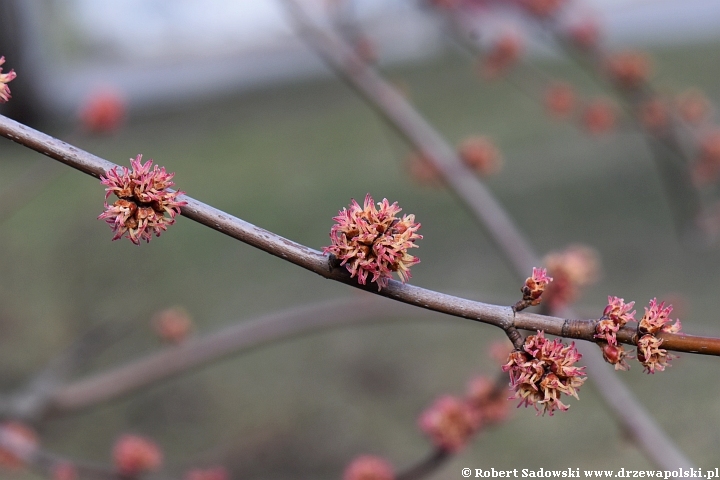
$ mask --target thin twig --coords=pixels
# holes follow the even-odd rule
[[[318,251],[263,229],[185,195],[178,197],[188,203],[182,210],[182,215],[227,235],[327,278],[344,283],[363,290],[426,309],[481,322],[505,329],[510,326],[527,330],[544,330],[549,334],[592,341],[593,330],[590,321],[577,320],[573,321],[523,312],[515,314],[510,307],[493,305],[462,298],[392,280],[379,292],[375,284],[360,285],[345,268],[332,268],[327,257]],[[24,145],[90,175],[97,177],[119,166],[0,115],[0,135]],[[683,348],[712,355],[718,354],[713,338],[684,336]],[[675,349],[674,336],[668,334],[663,346],[669,349]],[[629,342],[629,337],[622,337],[622,341]],[[514,246],[520,242],[510,241]]]
[[[82,335],[69,347],[50,362],[47,366],[28,381],[26,385],[13,394],[3,398],[0,404],[0,414],[4,417],[21,420],[28,423],[35,423],[44,416],[50,407],[53,393],[62,385],[66,383],[79,366],[86,363],[130,331],[130,325],[114,323],[104,323],[91,329]]]
[[[396,476],[396,480],[418,480],[425,477],[439,469],[451,456],[451,454],[445,450],[437,449],[432,452],[425,458],[405,471]]]
[[[53,478],[57,468],[70,466],[82,480],[127,480],[127,476],[122,475],[115,469],[109,466],[71,460],[43,449],[34,442],[22,436],[6,426],[0,426],[0,447],[5,457],[9,456],[48,478]]]

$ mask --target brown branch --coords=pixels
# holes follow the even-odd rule
[[[539,259],[502,207],[476,176],[465,167],[452,148],[409,103],[404,97],[352,52],[339,38],[321,30],[312,23],[295,0],[282,0],[299,33],[313,50],[321,56],[331,68],[364,98],[412,145],[426,154],[429,160],[434,164],[449,187],[476,217],[519,277],[523,280],[532,267],[540,265]],[[644,453],[658,465],[667,468],[689,468],[693,465],[657,425],[649,414],[611,370],[601,357],[597,348],[586,345],[580,345],[589,373],[606,403],[624,428],[629,430]],[[564,314],[568,317],[575,316],[568,309]]]
[[[262,316],[254,320],[235,324],[203,337],[191,339],[182,344],[60,387],[48,393],[46,414],[53,415],[67,414],[113,400],[143,388],[174,377],[228,356],[243,353],[265,345],[326,329],[346,327],[355,324],[387,321],[387,315],[413,314],[415,318],[418,312],[398,303],[389,303],[374,297],[357,297],[330,301],[298,308],[294,308]],[[518,312],[515,318],[517,328],[533,331],[540,329],[549,334],[594,342],[594,320],[570,320],[522,312]],[[662,334],[664,349],[714,355],[720,355],[720,339],[690,336],[683,334]],[[619,342],[634,345],[636,341],[635,330],[625,326],[617,335]],[[489,306],[493,308],[509,308],[503,307]],[[10,416],[14,410],[8,409]]]
[[[296,307],[232,325],[203,337],[192,338],[182,343],[113,369],[99,373],[61,387],[55,391],[50,400],[50,414],[63,414],[86,408],[121,397],[137,390],[229,356],[246,352],[267,344],[285,340],[324,329],[343,327],[358,323],[381,322],[387,321],[387,316],[407,314],[417,315],[417,310],[396,302],[388,302],[376,297],[363,296],[328,301],[303,307]]]
[[[68,348],[48,363],[46,367],[29,380],[26,385],[14,393],[2,399],[0,406],[0,415],[30,423],[35,423],[46,414],[51,402],[53,393],[62,385],[66,383],[79,366],[88,362],[123,336],[131,331],[130,324],[104,323],[91,329],[82,335]]]
[[[400,473],[396,476],[396,480],[418,480],[427,476],[433,473],[446,463],[452,456],[448,451],[438,449],[431,452],[427,457],[423,459],[415,465]]]

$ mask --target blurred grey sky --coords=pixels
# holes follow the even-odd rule
[[[52,81],[45,85],[44,95],[58,112],[74,111],[89,92],[104,88],[112,88],[124,94],[131,109],[167,105],[181,96],[188,101],[202,101],[210,95],[220,95],[252,87],[323,74],[323,66],[294,35],[277,0],[37,0],[55,5],[54,18],[49,19],[55,31],[50,42],[54,48],[74,48],[81,53],[64,58],[56,52],[46,55],[47,63],[54,61]],[[603,26],[609,44],[649,44],[703,41],[720,36],[720,0],[577,0],[582,7],[597,14]],[[354,0],[354,12],[368,34],[378,46],[383,62],[411,61],[436,53],[442,46],[440,29],[433,18],[419,10],[415,0]],[[327,0],[304,0],[305,4],[322,20],[322,9]],[[66,79],[57,82],[58,74]]]

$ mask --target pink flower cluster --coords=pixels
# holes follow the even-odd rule
[[[420,223],[415,223],[414,215],[404,215],[401,219],[395,216],[402,210],[396,203],[390,204],[386,198],[375,206],[372,196],[367,194],[362,207],[353,199],[348,209],[342,209],[334,219],[337,223],[332,228],[330,234],[332,245],[323,248],[323,252],[332,254],[340,260],[353,277],[357,276],[359,284],[367,284],[368,276],[372,275],[371,282],[377,282],[379,290],[387,286],[393,272],[397,272],[404,283],[411,277],[410,266],[419,263],[419,259],[407,253],[408,248],[417,247],[414,242],[423,237],[416,232],[420,227]]]
[[[125,237],[137,245],[143,240],[149,242],[153,235],[158,236],[175,222],[175,216],[181,212],[180,207],[188,203],[176,198],[185,192],[168,190],[175,184],[171,181],[175,174],[166,172],[165,168],[154,165],[151,159],[142,164],[142,155],[138,155],[135,160],[131,160],[132,169],[116,167],[106,173],[106,177],[101,177],[101,183],[106,186],[105,210],[98,218],[106,221],[115,232],[114,240]],[[119,199],[110,206],[106,201],[112,193]]]
[[[532,276],[527,278],[521,290],[523,296],[521,300],[516,303],[513,307],[515,311],[520,311],[530,306],[537,306],[541,301],[541,297],[549,283],[553,281],[553,278],[548,276],[546,269],[538,268],[533,267],[533,271]]]
[[[595,338],[602,339],[599,343],[604,358],[608,363],[613,364],[616,370],[629,370],[629,366],[624,358],[631,358],[621,345],[617,343],[616,335],[620,328],[633,320],[634,323],[636,311],[630,311],[633,307],[635,302],[625,303],[623,299],[612,296],[608,296],[608,304],[604,309],[602,318],[597,322]]]
[[[11,70],[7,73],[2,74],[2,68],[0,68],[0,103],[4,103],[8,102],[11,97],[11,93],[9,88],[7,85],[9,82],[16,78],[16,74],[14,70]],[[5,57],[0,55],[0,65],[3,65],[5,62]]]
[[[585,367],[572,366],[583,356],[577,352],[573,342],[568,346],[558,339],[552,341],[545,339],[543,331],[538,331],[537,335],[528,336],[522,350],[515,350],[509,355],[508,362],[502,367],[504,371],[509,372],[511,389],[516,392],[512,398],[521,399],[518,407],[522,405],[528,406],[533,405],[539,413],[552,415],[556,409],[564,411],[570,408],[559,400],[561,394],[571,395],[578,399],[577,391],[584,382]]]
[[[562,250],[548,253],[543,260],[547,268],[548,273],[552,275],[553,281],[543,293],[543,303],[550,311],[554,311],[571,303],[578,297],[583,288],[596,282],[600,275],[600,263],[599,254],[592,248],[585,245],[573,244]]]
[[[672,325],[669,316],[673,308],[663,302],[658,303],[654,297],[645,309],[645,314],[638,323],[637,332],[639,338],[637,342],[637,358],[645,368],[645,373],[653,373],[664,370],[674,356],[667,353],[667,350],[660,348],[663,341],[654,335],[659,332],[675,333],[680,331],[682,323],[678,320]],[[635,320],[636,311],[632,309],[635,302],[625,303],[623,299],[617,297],[609,296],[607,305],[603,311],[603,315],[596,325],[596,331],[595,338],[599,338],[598,344],[606,361],[614,365],[616,370],[627,370],[630,369],[624,358],[632,358],[617,341],[616,333],[628,323]]]
[[[466,395],[461,398],[449,395],[445,395],[439,398],[420,415],[419,422],[420,429],[428,435],[437,449],[452,453],[457,452],[466,446],[472,437],[484,427],[502,422],[508,417],[508,403],[505,397],[497,389],[493,380],[484,376],[477,376],[469,382]]]
[[[433,405],[423,412],[419,419],[420,429],[428,435],[436,447],[448,452],[457,452],[465,446],[477,428],[479,420],[468,403],[459,398],[449,395],[444,395],[435,401]]]
[[[521,0],[521,5],[528,10],[528,12],[535,16],[543,18],[551,16],[557,13],[567,2],[567,0]]]
[[[604,339],[609,345],[617,345],[616,333],[627,323],[635,320],[636,310],[630,311],[633,307],[635,302],[624,303],[624,299],[612,296],[608,296],[608,303],[603,312],[603,316],[597,324],[595,338]]]
[[[392,465],[384,459],[380,457],[369,455],[363,455],[354,459],[348,466],[344,472],[343,476],[343,480],[395,480],[395,476]]]
[[[157,445],[152,441],[143,437],[135,435],[125,434],[118,439],[115,444],[112,452],[114,463],[117,469],[122,475],[129,476],[135,476],[145,472],[157,470],[161,465],[163,461],[163,456],[161,451]]]
[[[678,319],[672,326],[669,316],[673,309],[671,305],[665,306],[664,302],[658,303],[655,298],[650,301],[649,307],[645,307],[645,313],[638,325],[638,334],[642,335],[637,342],[637,356],[639,360],[645,368],[646,373],[653,374],[657,371],[663,371],[669,365],[669,361],[676,357],[668,354],[666,349],[659,348],[664,341],[654,335],[659,332],[678,333],[681,329],[681,323]]]

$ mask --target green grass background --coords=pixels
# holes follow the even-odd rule
[[[430,445],[415,426],[419,413],[442,393],[461,394],[469,377],[498,370],[486,355],[487,344],[504,336],[494,328],[454,318],[415,322],[409,317],[388,325],[360,327],[312,335],[230,358],[120,400],[46,422],[40,429],[44,445],[57,453],[94,461],[108,461],[113,440],[123,432],[136,432],[156,439],[165,451],[170,473],[195,465],[226,464],[238,479],[334,479],[357,453],[381,454],[402,469],[427,454]],[[413,268],[413,284],[481,299],[514,299],[520,285],[472,217],[444,190],[416,185],[407,175],[402,161],[410,149],[343,83],[329,79],[221,99],[200,109],[134,119],[116,137],[97,139],[73,137],[65,125],[51,132],[122,166],[140,152],[176,173],[177,186],[192,196],[250,222],[317,249],[327,244],[331,218],[352,199],[367,194],[397,202],[421,222],[420,264]],[[189,309],[201,334],[272,311],[334,297],[355,295],[353,288],[331,282],[183,218],[163,236],[137,248],[127,241],[110,242],[112,232],[96,217],[102,210],[103,188],[96,180],[70,169],[0,225],[0,389],[10,393],[90,326],[105,321],[134,322],[133,333],[97,359],[89,359],[84,372],[95,371],[160,349],[147,321],[153,312],[176,304]],[[637,301],[639,308],[654,296],[680,298],[684,331],[720,335],[716,309],[720,284],[720,251],[686,251],[675,237],[670,214],[644,140],[630,129],[601,138],[590,138],[572,126],[548,120],[539,105],[506,82],[482,84],[468,59],[451,55],[428,64],[392,69],[388,77],[406,82],[417,107],[453,143],[478,132],[491,135],[505,153],[505,169],[487,183],[541,254],[579,241],[597,248],[603,258],[603,279],[583,294],[582,309],[599,315],[608,293]],[[650,464],[614,422],[589,381],[567,413],[537,418],[533,410],[519,409],[505,426],[484,433],[432,478],[458,479],[462,468],[649,468]],[[718,359],[684,354],[668,371],[648,377],[636,362],[629,373],[619,373],[664,429],[699,467],[720,467],[720,388]],[[661,89],[674,90],[695,84],[720,100],[720,45],[657,50],[656,78]],[[0,188],[6,188],[30,166],[53,161],[4,140],[0,145]],[[545,62],[553,74],[573,80],[586,94],[598,90],[585,74],[564,63]]]

